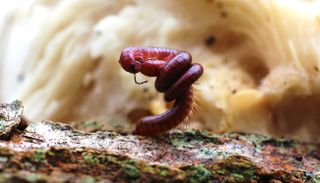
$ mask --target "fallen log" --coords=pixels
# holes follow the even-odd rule
[[[23,109],[21,103],[15,102],[11,104],[3,104],[0,108],[1,133],[0,150],[0,182],[115,182],[320,182],[320,144],[301,143],[290,139],[277,139],[267,136],[255,134],[232,133],[219,135],[206,131],[191,130],[181,131],[175,131],[154,137],[144,137],[107,131],[90,133],[80,132],[65,124],[48,121],[34,122],[24,129],[19,129]],[[16,125],[7,125],[8,123],[12,124],[14,120]]]

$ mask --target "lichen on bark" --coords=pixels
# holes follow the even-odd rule
[[[289,139],[277,139],[267,136],[254,134],[232,133],[219,135],[206,131],[192,130],[176,131],[154,137],[144,137],[107,131],[99,131],[92,133],[78,131],[65,124],[48,121],[33,122],[24,130],[15,130],[11,137],[0,141],[0,182],[109,182],[222,182],[320,182],[320,145],[303,143]],[[15,115],[21,117],[20,107],[9,107],[14,104],[9,104],[1,109],[9,110],[16,109]]]

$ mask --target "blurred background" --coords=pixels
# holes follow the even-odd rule
[[[206,129],[219,133],[234,131],[240,131],[292,137],[304,141],[320,142],[319,114],[320,94],[319,60],[320,46],[320,1],[300,0],[260,0],[256,1],[244,0],[178,0],[174,1],[166,0],[157,1],[137,0],[50,0],[6,1],[2,0],[0,6],[0,65],[0,102],[8,102],[17,99],[22,101],[25,107],[24,114],[27,119],[34,121],[48,119],[82,126],[87,125],[95,130],[102,129],[124,131],[131,131],[135,122],[142,116],[164,112],[170,107],[163,101],[163,95],[154,90],[154,79],[138,75],[138,80],[150,80],[146,85],[136,85],[131,74],[125,72],[118,63],[119,55],[124,48],[135,45],[165,47],[191,52],[194,61],[202,64],[205,70],[204,75],[195,86],[199,110],[189,124],[188,128]]]

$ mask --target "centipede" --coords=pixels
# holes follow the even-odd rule
[[[173,107],[167,111],[161,114],[143,117],[137,123],[134,133],[143,136],[152,136],[164,133],[178,126],[182,123],[188,120],[194,107],[194,93],[192,85],[203,75],[203,67],[197,63],[192,63],[192,55],[186,51],[182,51],[173,49],[158,47],[147,47],[135,46],[126,48],[122,51],[119,60],[121,67],[128,72],[134,74],[134,80],[136,84],[145,84],[147,81],[138,82],[136,78],[136,73],[141,73],[146,76],[151,77],[156,77],[155,84],[155,89],[159,92],[164,93],[164,99],[166,102],[170,102],[174,101]]]

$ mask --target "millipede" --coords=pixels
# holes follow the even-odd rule
[[[125,48],[120,55],[119,62],[123,69],[128,72],[134,74],[134,80],[136,84],[143,84],[148,81],[138,82],[135,75],[139,72],[146,76],[152,77],[156,77],[155,84],[156,90],[164,94],[164,101],[169,102],[174,101],[173,107],[167,111],[158,115],[144,117],[139,120],[136,126],[135,133],[136,135],[150,136],[160,134],[168,131],[176,127],[183,122],[187,120],[193,108],[194,102],[193,89],[192,84],[200,78],[203,73],[203,67],[197,63],[192,63],[192,56],[187,52],[167,48],[155,47],[141,47],[138,46],[134,47]]]

